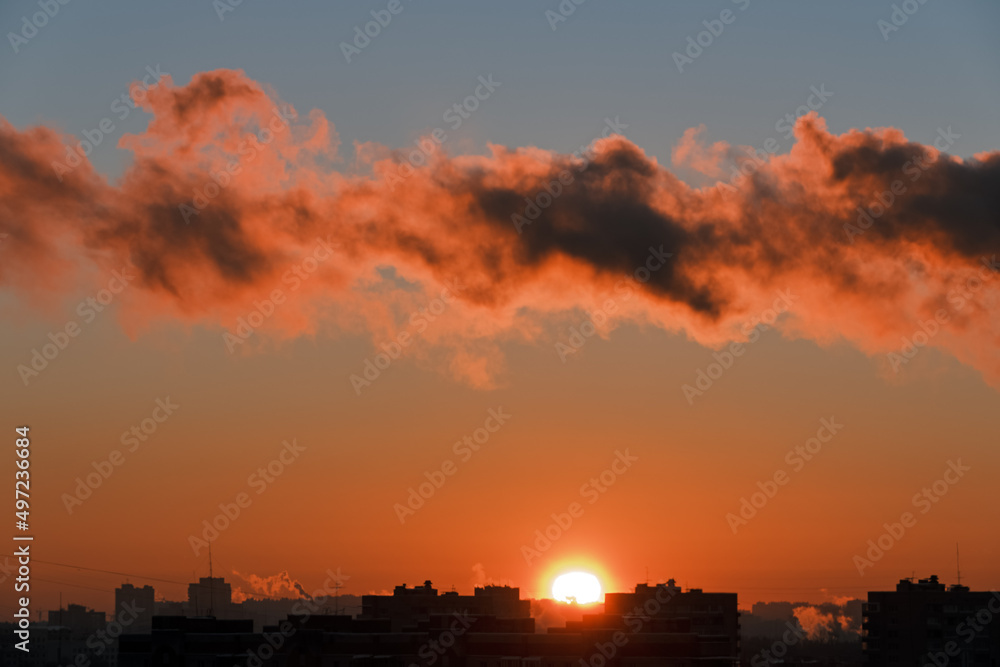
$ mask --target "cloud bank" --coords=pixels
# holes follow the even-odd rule
[[[455,378],[487,387],[503,372],[503,343],[550,341],[585,312],[599,307],[658,251],[672,256],[624,299],[601,333],[627,322],[656,326],[713,347],[744,338],[742,325],[773,303],[775,291],[788,289],[798,297],[794,312],[778,324],[784,335],[830,344],[844,339],[869,355],[896,354],[911,343],[938,348],[977,369],[994,386],[1000,384],[997,250],[1000,245],[1000,152],[965,160],[946,154],[950,130],[942,130],[939,147],[912,143],[897,128],[866,129],[833,136],[816,114],[798,120],[790,153],[761,157],[742,182],[694,189],[621,135],[598,140],[585,156],[491,145],[486,156],[449,156],[427,136],[418,168],[409,153],[371,144],[358,145],[355,164],[342,164],[336,130],[319,110],[301,115],[269,89],[239,71],[219,70],[199,74],[181,87],[167,77],[136,100],[152,117],[144,133],[124,136],[118,144],[134,156],[121,178],[112,184],[75,151],[76,140],[44,126],[19,130],[0,117],[0,236],[0,284],[26,304],[46,304],[131,261],[138,276],[120,304],[119,317],[132,336],[163,320],[230,331],[278,288],[286,298],[263,319],[252,342],[304,335],[368,332],[375,344],[395,337],[449,285],[458,285],[458,303],[420,330],[421,354],[440,355]],[[713,176],[728,173],[733,151],[724,144],[703,145],[700,129],[684,135],[672,158]]]

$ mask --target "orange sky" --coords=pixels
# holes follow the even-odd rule
[[[935,371],[900,384],[886,383],[871,360],[842,345],[823,351],[811,343],[766,336],[693,407],[684,400],[679,386],[711,359],[709,351],[671,336],[626,327],[607,340],[589,341],[582,356],[564,365],[550,347],[512,348],[507,386],[490,391],[474,390],[401,360],[362,398],[345,381],[368,349],[360,340],[296,341],[266,355],[233,359],[209,332],[165,330],[130,343],[109,319],[65,351],[29,391],[10,392],[6,412],[31,425],[36,558],[182,581],[207,573],[207,556],[194,556],[188,537],[242,491],[253,501],[214,544],[217,573],[232,569],[267,576],[285,570],[311,590],[329,567],[352,576],[344,592],[363,593],[431,578],[438,586],[471,589],[480,563],[487,579],[518,584],[525,595],[546,595],[554,572],[568,564],[597,570],[609,590],[624,590],[648,576],[712,590],[737,591],[745,607],[757,600],[822,600],[888,586],[912,572],[952,577],[955,541],[961,542],[966,582],[983,589],[997,586],[997,507],[989,501],[997,456],[987,418],[997,397],[973,371],[936,356]],[[973,469],[861,578],[851,559],[904,511],[915,511],[911,496],[941,477],[951,458]],[[70,515],[60,497],[114,449],[122,432],[152,414],[155,399],[168,397],[181,407]],[[36,575],[59,582],[104,588],[110,592],[38,583],[40,604],[52,608],[61,589],[65,599],[107,609],[117,577],[37,565]],[[791,480],[734,536],[725,517],[780,468]],[[458,470],[402,525],[392,506],[448,459]],[[784,462],[786,452],[814,435],[822,418],[833,416],[845,426],[799,473]],[[530,566],[520,550],[574,502],[582,504],[583,514]],[[453,453],[453,443],[482,425],[490,408],[501,407],[512,416],[466,463]],[[282,441],[293,438],[306,449],[261,495],[247,477],[279,455]],[[639,459],[591,504],[579,489],[625,449]],[[25,327],[9,350],[33,345],[45,328]],[[153,582],[161,595],[181,599],[183,588]]]
[[[744,607],[757,600],[826,600],[888,586],[910,574],[951,576],[956,542],[962,544],[964,581],[981,589],[1000,585],[996,503],[997,285],[980,235],[990,222],[1000,153],[960,161],[936,146],[911,143],[895,128],[832,134],[818,115],[800,120],[791,152],[770,158],[734,193],[692,187],[622,136],[600,140],[586,160],[540,149],[492,147],[489,155],[437,157],[397,187],[383,177],[399,166],[387,146],[365,145],[350,173],[330,173],[340,138],[322,113],[302,110],[272,138],[188,225],[177,208],[240,152],[246,132],[289,110],[269,87],[233,70],[219,70],[155,88],[142,104],[154,117],[146,131],[121,140],[136,161],[112,184],[87,163],[58,179],[48,165],[64,151],[59,134],[46,127],[19,129],[1,120],[0,192],[5,206],[2,277],[4,405],[9,424],[32,427],[32,506],[35,558],[180,581],[206,575],[209,560],[191,544],[223,504],[243,507],[215,541],[216,570],[269,576],[286,570],[309,590],[336,567],[351,577],[345,592],[362,593],[425,580],[465,590],[485,581],[512,582],[527,596],[546,595],[554,573],[569,565],[597,571],[609,590],[625,590],[646,578],[738,594]],[[117,578],[38,565],[35,609],[74,600],[107,610]],[[915,164],[921,165],[905,196],[862,233],[844,235],[858,211]],[[861,575],[856,559],[907,511],[909,528]],[[66,506],[81,477],[113,470],[88,497]],[[396,508],[428,479],[439,483],[412,515]],[[743,501],[780,478],[752,516],[734,521]],[[531,216],[525,208],[546,188],[559,200],[545,216]],[[565,512],[572,519],[547,546],[535,536]],[[929,342],[904,363],[893,360],[918,333]],[[285,457],[273,480],[255,471]],[[122,437],[133,427],[148,430],[144,443]],[[941,490],[932,502],[913,498],[925,488]],[[165,597],[181,598],[184,589],[156,586]],[[509,224],[522,206],[531,224]],[[568,172],[564,195],[551,189]],[[13,456],[0,463],[13,480]],[[726,144],[713,159],[733,158]]]

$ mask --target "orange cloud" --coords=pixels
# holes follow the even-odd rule
[[[291,578],[287,571],[283,571],[275,575],[265,577],[252,574],[243,574],[233,569],[232,574],[246,582],[249,590],[244,592],[240,586],[235,589],[233,595],[234,602],[238,603],[254,597],[255,594],[270,598],[275,598],[279,597],[292,599],[311,598],[302,585],[297,581]]]
[[[119,183],[110,184],[86,161],[66,173],[54,167],[67,159],[67,148],[55,130],[36,127],[21,131],[0,118],[0,233],[5,233],[0,283],[32,303],[87,285],[88,278],[131,261],[140,275],[121,300],[120,318],[132,335],[164,318],[231,331],[277,289],[285,298],[267,316],[252,343],[306,334],[368,331],[377,345],[410,328],[446,285],[459,283],[458,301],[424,327],[416,353],[470,383],[487,387],[503,370],[502,342],[552,340],[555,326],[601,305],[656,252],[672,254],[621,302],[606,330],[628,321],[655,325],[712,346],[743,339],[742,324],[768,307],[779,289],[797,295],[795,311],[778,325],[785,334],[830,343],[845,339],[870,355],[895,352],[942,309],[949,317],[926,342],[978,369],[994,385],[1000,384],[997,264],[1000,153],[981,154],[968,162],[909,141],[895,128],[832,134],[814,113],[798,121],[790,154],[770,157],[733,192],[692,188],[620,135],[599,140],[585,157],[491,145],[489,156],[430,155],[423,167],[404,170],[396,153],[368,143],[350,171],[332,171],[339,143],[335,129],[318,110],[301,117],[272,91],[235,70],[197,74],[185,87],[167,79],[145,93],[140,106],[153,116],[145,132],[120,139],[134,157]],[[674,158],[706,168],[726,146],[695,150],[698,129],[687,132]]]
[[[811,606],[797,606],[793,611],[794,616],[808,636],[809,640],[820,641],[829,641],[841,638],[857,632],[849,616],[839,613],[839,610],[828,611],[829,605],[822,605],[821,607]]]
[[[700,141],[707,127],[703,124],[685,131],[681,139],[672,151],[672,163],[676,166],[686,166],[709,177],[721,178],[724,174],[724,161],[730,157],[730,146],[725,142],[716,142],[710,146],[706,146]]]

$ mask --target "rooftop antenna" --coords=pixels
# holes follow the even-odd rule
[[[959,545],[956,541],[956,556],[957,578],[957,582],[960,587],[961,585],[961,581],[960,558]]]
[[[646,566],[645,569],[645,582],[648,587],[649,580],[648,571],[648,566]]]
[[[60,628],[59,635],[59,640],[57,650],[57,658],[60,663],[61,661],[64,631],[63,633],[62,629],[64,626],[64,621],[62,599],[62,593],[60,590],[59,597],[59,624]]]
[[[212,558],[211,543],[209,543],[209,564],[210,568],[209,587],[209,596],[208,617],[214,617],[213,601],[214,596],[213,585],[213,569]]]
[[[335,615],[339,615],[339,591],[342,586],[339,578],[337,578],[333,587],[335,591]]]

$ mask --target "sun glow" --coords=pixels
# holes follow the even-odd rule
[[[587,604],[599,601],[602,593],[601,584],[596,576],[589,573],[576,571],[563,574],[556,578],[552,587],[553,598],[559,601],[570,603]]]

